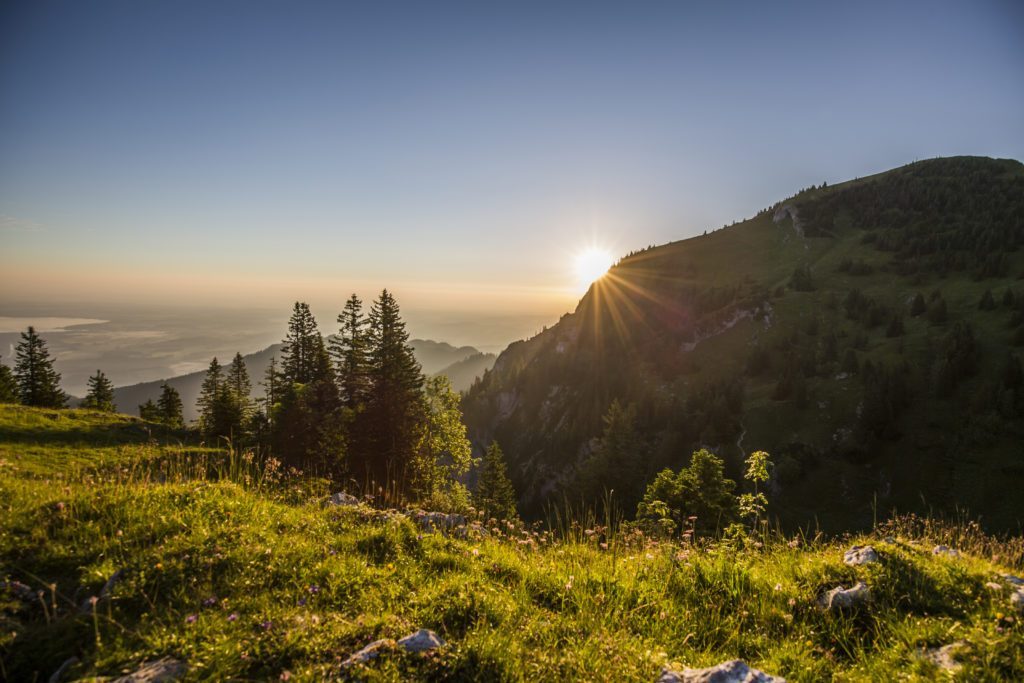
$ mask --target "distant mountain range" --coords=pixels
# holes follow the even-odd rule
[[[463,401],[466,420],[477,450],[496,439],[504,450],[523,510],[536,515],[549,503],[583,495],[594,501],[610,489],[631,515],[646,484],[663,468],[684,466],[695,449],[705,445],[725,457],[728,476],[741,482],[744,456],[755,449],[769,450],[774,460],[771,511],[787,524],[838,529],[866,526],[892,509],[978,514],[993,528],[1018,531],[1024,523],[1024,379],[1024,166],[1017,160],[961,157],[928,160],[838,185],[809,187],[741,222],[699,236],[627,255],[587,292],[574,312],[529,340],[511,344]],[[601,440],[612,401],[631,408],[632,425],[620,421],[609,452],[602,451]]]
[[[495,354],[483,353],[471,346],[455,347],[447,343],[414,338],[410,343],[425,375],[442,374],[449,377],[456,392],[467,390],[476,378],[482,376],[493,364],[496,358]],[[115,388],[115,401],[118,411],[129,414],[137,414],[139,405],[150,399],[157,400],[164,382],[178,390],[183,402],[185,420],[190,421],[198,418],[196,403],[205,374],[204,370],[174,377]],[[275,344],[263,350],[243,357],[253,386],[252,398],[263,396],[264,389],[261,383],[272,358],[280,356],[282,344]],[[231,358],[219,358],[223,365],[230,363]]]

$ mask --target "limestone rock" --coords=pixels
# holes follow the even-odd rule
[[[860,605],[869,601],[871,597],[870,590],[863,581],[859,581],[856,585],[848,589],[839,586],[829,591],[822,596],[819,602],[820,606],[827,610],[848,609]]]
[[[423,530],[429,532],[438,531],[444,533],[465,527],[467,523],[467,519],[463,515],[438,512],[429,512],[421,510],[414,510],[409,513],[415,523]]]
[[[18,581],[11,580],[4,583],[4,589],[18,599],[24,602],[36,602],[38,598],[37,592],[27,585]]]
[[[1015,586],[1024,586],[1024,580],[1019,577],[1009,574],[1001,574],[1000,577],[1003,580]]]
[[[407,651],[412,652],[422,652],[436,649],[444,646],[445,642],[433,631],[426,629],[422,629],[412,634],[406,636],[398,640],[398,645]]]
[[[383,651],[394,648],[396,642],[391,639],[380,639],[371,643],[355,653],[343,662],[342,666],[347,667],[368,662],[380,655]]]
[[[844,553],[844,563],[850,566],[857,566],[879,562],[879,556],[872,546],[854,546]]]
[[[48,683],[59,683],[70,668],[79,662],[79,657],[73,656],[64,661],[56,671],[52,674],[48,680]]]
[[[785,679],[767,674],[756,669],[752,669],[744,662],[740,660],[732,660],[710,667],[702,669],[684,669],[682,672],[664,668],[657,683],[785,683]]]
[[[958,651],[965,647],[966,643],[962,641],[958,641],[947,645],[935,648],[931,648],[924,650],[923,655],[926,659],[934,664],[941,669],[953,672],[959,670],[962,666],[955,658]]]
[[[337,492],[328,498],[328,504],[335,506],[356,506],[360,504],[360,500],[356,497],[345,492]]]
[[[169,657],[165,657],[158,660],[145,663],[133,673],[114,679],[113,683],[163,683],[176,680],[184,675],[187,670],[187,665],[182,661]]]
[[[1024,588],[1018,588],[1011,594],[1010,603],[1018,612],[1024,613]]]
[[[960,555],[959,551],[955,549],[949,547],[945,545],[938,545],[933,548],[932,553],[933,555],[937,555],[951,557],[959,557]]]

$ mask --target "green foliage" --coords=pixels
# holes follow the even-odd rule
[[[469,496],[459,479],[468,472],[472,462],[470,443],[466,437],[466,428],[462,421],[458,394],[452,390],[449,380],[443,374],[425,380],[424,397],[426,412],[419,449],[412,462],[412,492],[422,500],[449,501],[443,508],[454,509],[468,505]]]
[[[357,429],[362,431],[366,440],[364,450],[356,455],[355,469],[358,475],[378,484],[391,483],[404,489],[408,484],[409,466],[417,453],[425,411],[422,390],[424,379],[408,341],[409,337],[396,300],[384,289],[371,308],[368,325],[370,389],[365,409],[358,418]]]
[[[138,406],[139,417],[146,422],[160,423],[162,420],[161,412],[156,404],[150,398],[146,402]]]
[[[637,520],[649,526],[666,527],[665,519],[672,522],[671,528],[676,530],[683,529],[685,520],[695,522],[692,526],[700,534],[711,534],[724,528],[734,517],[736,510],[736,500],[732,494],[736,483],[724,476],[724,462],[705,448],[693,453],[690,464],[676,473],[669,469],[662,470],[649,485],[637,509]],[[664,516],[666,509],[669,514]]]
[[[0,362],[0,403],[19,403],[19,392],[16,378],[9,367]]]
[[[116,408],[114,401],[114,388],[112,383],[101,370],[97,370],[96,374],[88,379],[88,392],[81,405],[86,408],[107,412],[115,412]]]
[[[330,343],[330,353],[336,365],[341,393],[347,407],[354,411],[366,401],[370,385],[369,370],[369,342],[366,329],[367,321],[362,314],[362,303],[354,292],[346,302],[343,312],[336,317],[340,328],[337,335]]]
[[[318,380],[333,379],[325,346],[318,329],[317,324],[306,303],[296,302],[288,326],[288,331],[282,351],[281,366],[282,378],[286,384],[308,384]]]
[[[224,381],[223,369],[215,356],[211,361],[201,386],[200,392],[197,403],[200,430],[207,434],[214,429],[215,421],[215,414],[218,398],[221,393]]]
[[[761,519],[767,509],[768,501],[764,493],[759,490],[760,486],[769,480],[769,469],[772,465],[769,454],[765,451],[755,451],[745,460],[747,467],[743,477],[753,485],[753,493],[742,493],[738,498],[737,503],[740,517],[748,519],[753,527]]]
[[[518,520],[517,504],[515,491],[507,475],[507,468],[503,453],[497,442],[493,442],[486,450],[482,459],[476,489],[473,496],[473,503],[485,518],[495,518],[501,520]]]
[[[816,290],[811,272],[810,267],[806,265],[801,265],[794,270],[789,283],[790,288],[796,291],[808,292]]]
[[[35,331],[31,325],[21,336],[21,340],[16,348],[16,361],[14,369],[14,375],[17,381],[20,402],[27,406],[53,408],[62,408],[66,406],[67,396],[60,388],[61,375],[54,369],[54,360],[50,356],[44,340]]]
[[[161,386],[161,394],[158,400],[157,405],[159,416],[159,421],[170,428],[178,429],[184,427],[183,410],[183,405],[178,391],[165,382]]]
[[[642,484],[635,475],[643,469],[645,445],[636,427],[637,408],[634,404],[624,405],[616,398],[609,407],[603,419],[604,431],[593,455],[584,462],[580,469],[580,486],[586,499],[593,501],[602,500],[606,492],[614,492],[615,500],[627,509],[635,509],[642,493]]]

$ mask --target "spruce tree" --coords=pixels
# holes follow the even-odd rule
[[[211,362],[201,386],[200,393],[197,402],[197,407],[200,414],[199,418],[200,428],[204,433],[213,427],[215,420],[214,415],[218,399],[218,395],[224,382],[223,369],[215,356]]]
[[[226,384],[238,405],[239,411],[242,415],[244,420],[248,419],[252,411],[252,403],[251,396],[252,386],[244,360],[241,354],[237,351],[227,371]]]
[[[0,362],[0,403],[19,403],[19,394],[17,382],[14,375],[9,367]]]
[[[140,418],[148,422],[153,422],[157,423],[161,422],[161,417],[159,409],[152,399],[148,399],[145,403],[139,405],[139,414]]]
[[[347,407],[354,410],[365,401],[369,386],[368,365],[367,333],[365,329],[367,322],[362,313],[362,303],[354,292],[346,303],[342,313],[338,315],[339,333],[330,343],[330,352],[336,366],[343,399]]]
[[[474,502],[485,518],[510,519],[517,519],[516,496],[513,486],[508,478],[506,465],[503,453],[497,442],[493,442],[485,452],[481,462],[479,478],[474,496]]]
[[[366,475],[374,482],[404,488],[407,468],[415,455],[424,409],[421,391],[424,379],[420,367],[408,342],[408,333],[401,319],[397,302],[387,290],[383,290],[371,310],[369,318],[369,349],[371,386],[366,409],[360,423],[368,439],[367,451],[362,454],[362,465]]]
[[[918,316],[926,312],[927,309],[924,297],[919,291],[912,300],[910,311],[910,315],[914,317]]]
[[[172,428],[180,428],[184,426],[183,411],[183,404],[178,391],[165,382],[161,387],[161,394],[158,400],[157,404],[160,422]]]
[[[307,384],[319,379],[325,379],[330,373],[328,358],[325,352],[323,340],[318,330],[317,324],[306,303],[296,302],[288,326],[288,331],[282,351],[281,368],[282,376],[287,383]]]
[[[31,325],[26,332],[21,334],[22,341],[18,345],[16,351],[16,362],[14,373],[18,383],[20,401],[25,405],[38,407],[61,408],[66,407],[67,395],[59,388],[61,377],[55,370],[44,340],[38,336]]]
[[[88,392],[83,402],[82,406],[90,409],[107,412],[116,412],[116,407],[114,401],[114,386],[101,370],[97,370],[95,375],[88,379]]]

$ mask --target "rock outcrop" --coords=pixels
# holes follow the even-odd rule
[[[820,606],[824,609],[829,611],[850,609],[868,602],[871,598],[870,589],[863,581],[859,581],[856,585],[848,589],[839,586],[830,590],[823,595],[819,601]]]
[[[746,663],[740,660],[731,660],[712,667],[701,669],[686,669],[679,671],[664,669],[657,683],[785,683],[785,679],[767,674],[759,670],[750,668]]]
[[[844,553],[844,564],[851,566],[859,566],[879,562],[879,556],[872,546],[854,546]]]

